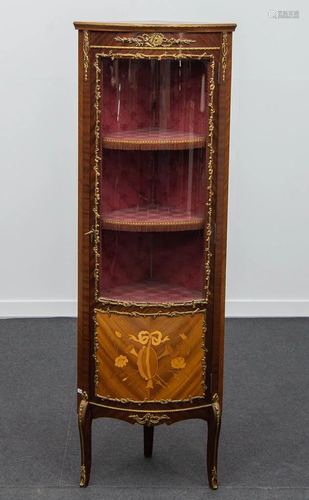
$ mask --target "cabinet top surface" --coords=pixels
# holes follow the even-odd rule
[[[211,24],[189,23],[170,23],[159,21],[152,22],[112,23],[84,22],[77,21],[73,23],[76,29],[81,30],[108,31],[131,31],[136,28],[136,29],[151,30],[159,28],[160,30],[167,31],[177,31],[184,30],[208,32],[233,31],[236,29],[237,24],[232,23],[222,24]]]

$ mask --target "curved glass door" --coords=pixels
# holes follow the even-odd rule
[[[113,300],[152,303],[168,302],[179,303],[204,299],[205,261],[204,243],[206,192],[206,150],[208,131],[208,105],[207,98],[208,76],[208,63],[204,60],[171,60],[110,59],[102,57],[100,61],[101,103],[100,116],[102,161],[100,180],[100,298]]]

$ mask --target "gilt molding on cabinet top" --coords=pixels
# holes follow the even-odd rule
[[[168,38],[161,33],[155,33],[149,34],[145,33],[136,37],[122,37],[118,36],[114,38],[114,40],[123,43],[135,44],[139,47],[150,47],[154,48],[162,46],[167,47],[174,45],[189,45],[196,42],[196,40],[180,38]]]

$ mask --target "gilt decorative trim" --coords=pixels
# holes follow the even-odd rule
[[[100,174],[100,170],[99,168],[101,160],[100,143],[100,112],[101,114],[100,103],[101,95],[100,76],[101,70],[99,66],[98,56],[96,56],[94,65],[96,69],[95,101],[94,108],[95,106],[95,163],[93,169],[95,173],[95,183],[94,206],[93,211],[95,215],[95,221],[93,235],[94,233],[94,246],[93,248],[95,256],[94,279],[95,277],[95,299],[98,300],[99,266],[99,260],[100,256],[99,252],[100,236],[100,218],[99,211],[100,189],[99,180]]]
[[[214,115],[215,111],[214,106],[214,99],[215,81],[214,77],[215,73],[215,61],[212,55],[210,67],[211,70],[210,75],[210,90],[208,107],[209,105],[209,114],[208,141],[207,145],[209,153],[208,154],[207,174],[208,180],[207,178],[206,192],[208,192],[208,197],[206,203],[207,217],[208,215],[205,234],[206,234],[206,246],[205,250],[206,254],[205,275],[205,300],[208,302],[210,291],[211,259],[212,255],[211,251],[212,233],[212,198],[214,194],[213,189],[213,175],[214,171],[213,162],[213,156],[215,152],[213,145],[214,119]]]
[[[179,52],[175,53],[171,53],[165,52],[161,54],[147,54],[139,52],[132,53],[114,52],[111,49],[109,52],[105,53],[96,54],[96,57],[110,57],[111,60],[127,58],[134,59],[155,59],[160,61],[164,58],[172,59],[176,60],[193,59],[201,60],[204,59],[209,58],[213,59],[213,55],[208,54],[205,52],[201,54],[186,54]]]
[[[135,420],[138,424],[147,426],[156,425],[162,420],[168,420],[171,418],[166,415],[165,414],[161,416],[149,413],[148,413],[143,416],[144,417],[140,417],[137,415],[130,415],[129,418],[131,418]]]
[[[144,302],[124,301],[120,301],[115,299],[103,298],[100,297],[98,300],[102,305],[116,305],[126,307],[137,307],[141,309],[141,310],[146,307],[161,307],[166,309],[170,309],[172,307],[178,307],[185,306],[195,308],[200,305],[204,305],[207,303],[204,299],[188,301],[189,302],[170,302],[158,303]]]
[[[83,465],[81,466],[80,477],[80,481],[79,483],[80,487],[84,487],[86,483],[86,470],[85,465]]]
[[[221,47],[212,46],[208,47],[202,46],[204,47],[187,47],[187,46],[184,48],[186,52],[189,51],[206,50],[208,51],[221,50]],[[111,45],[90,45],[91,50],[92,49],[108,49],[113,50],[116,48],[120,50],[125,50],[126,48],[127,47],[123,47]],[[155,47],[155,50],[173,50],[176,48],[172,46],[171,47],[165,46],[164,46],[162,47]],[[143,51],[146,50],[154,50],[154,47],[143,47]],[[130,46],[131,49],[139,49],[142,47],[136,46]]]
[[[79,431],[80,435],[81,449],[82,462],[80,476],[80,486],[83,487],[85,486],[87,478],[86,475],[86,468],[84,464],[85,448],[84,439],[82,429],[82,415],[85,407],[88,403],[88,395],[86,391],[83,391],[82,400],[79,407],[78,418]]]
[[[192,311],[184,311],[162,312],[160,311],[156,313],[147,313],[132,311],[134,312],[124,312],[120,311],[112,310],[108,308],[104,310],[96,308],[94,310],[95,313],[107,314],[109,315],[114,314],[135,317],[151,317],[155,319],[160,316],[175,317],[187,315],[192,315],[199,313],[206,313],[206,309],[196,309]]]
[[[86,31],[84,31],[83,50],[84,58],[84,73],[85,81],[89,80],[88,79],[88,75],[89,59],[89,50],[90,46],[89,41],[89,33],[86,29]]]
[[[85,406],[88,402],[88,394],[84,391],[83,390],[82,400],[79,407],[79,411],[78,416],[79,424],[81,424],[82,420],[82,413]]]
[[[161,33],[157,33],[149,34],[143,33],[145,34],[139,35],[136,37],[122,37],[118,36],[114,38],[114,40],[123,43],[135,44],[139,47],[149,47],[154,48],[162,46],[169,46],[178,45],[176,46],[183,45],[189,45],[196,42],[196,40],[179,38],[168,38]]]
[[[217,489],[218,488],[217,467],[216,468],[217,460],[217,456],[218,442],[220,426],[221,416],[221,412],[220,408],[219,397],[217,393],[214,393],[212,399],[212,404],[215,414],[216,421],[215,424],[215,442],[214,451],[215,449],[214,456],[214,466],[212,470],[212,476],[211,480],[213,489]]]
[[[155,400],[157,399],[143,401],[126,398],[114,398],[103,396],[96,392],[96,396],[101,399],[99,400],[106,401],[110,401],[116,403],[126,404],[129,403],[136,404],[140,405],[146,403],[156,403],[164,405],[171,403],[191,403],[191,404],[195,401],[204,399],[204,396],[193,396],[195,397],[189,396],[188,398],[178,399],[163,399]],[[199,407],[190,407],[185,410],[191,409],[190,410],[194,409],[204,408],[204,405]],[[115,409],[122,410],[122,408],[113,408]],[[106,408],[110,408],[107,405]],[[168,409],[163,411],[169,411]],[[206,406],[211,406],[210,404]]]
[[[228,45],[228,40],[227,33],[225,32],[223,33],[222,42],[222,79],[224,83],[225,81],[225,76],[227,64]]]
[[[218,427],[220,424],[220,410],[219,397],[217,393],[216,392],[213,396],[212,400],[213,402],[213,406],[215,410],[216,416],[216,423]]]
[[[217,488],[218,490],[218,485],[217,468],[215,467],[213,467],[212,471],[212,475],[211,479],[212,489],[216,490]]]
[[[197,406],[182,408],[173,409],[155,410],[156,413],[172,413],[185,412],[189,411],[204,410],[205,408],[209,408],[213,405],[211,404],[205,404]],[[111,406],[93,402],[91,402],[89,404],[106,409],[124,412],[130,412],[134,411],[136,413],[143,413],[148,412],[147,410],[143,409],[129,409],[124,407],[122,408]],[[178,402],[173,400],[173,403]],[[163,402],[161,401],[156,401],[161,403]]]
[[[203,328],[202,326],[203,334],[203,342],[202,346],[201,346],[204,351],[204,356],[202,360],[202,364],[203,378],[202,384],[204,389],[204,394],[206,394],[207,387],[205,382],[206,378],[207,362],[206,355],[208,351],[206,348],[206,336],[207,328],[206,317],[205,320],[203,322]]]
[[[125,58],[136,59],[152,59],[161,60],[165,58],[177,60],[193,59],[197,60],[210,59],[210,74],[209,97],[208,103],[209,111],[209,125],[207,146],[208,150],[207,177],[206,191],[208,195],[206,202],[207,221],[205,233],[206,237],[205,254],[205,299],[196,303],[208,303],[210,292],[210,284],[211,262],[212,255],[211,251],[212,233],[212,198],[214,194],[212,189],[213,179],[213,157],[215,150],[213,146],[214,116],[215,111],[214,106],[214,98],[215,82],[214,78],[215,70],[215,62],[214,55],[204,52],[201,54],[184,54],[179,52],[171,53],[165,52],[161,54],[151,54],[137,52],[133,53],[128,53],[114,52],[111,50],[108,52],[103,52],[95,54],[95,60],[94,65],[96,69],[95,102],[94,106],[96,111],[95,142],[95,163],[94,167],[95,175],[95,198],[93,211],[95,215],[94,238],[95,267],[94,271],[95,283],[95,300],[100,302],[99,293],[99,275],[100,269],[99,258],[100,228],[99,201],[100,197],[99,182],[99,167],[101,160],[100,147],[100,118],[101,82],[100,75],[101,71],[99,61],[103,57],[108,57],[112,60]],[[103,298],[102,302],[107,303]]]
[[[158,403],[164,405],[171,403],[178,403],[187,402],[192,404],[195,400],[200,400],[204,398],[201,396],[196,396],[194,397],[190,396],[186,399],[177,399],[179,400],[171,399],[148,400],[142,401],[144,402],[134,400],[132,399],[124,398],[118,399],[120,398],[110,398],[102,396],[98,394],[95,395],[100,398],[103,402],[104,400],[108,401],[111,401],[117,403],[125,404],[130,403],[141,405],[141,403]],[[189,409],[197,409],[197,407],[192,407],[190,408],[186,408]],[[206,405],[208,406],[212,406],[211,403],[210,405]],[[167,410],[161,410],[164,411],[169,411]],[[156,412],[158,411],[160,410],[156,410]],[[104,404],[103,407],[105,407]],[[120,408],[115,408],[118,409]]]
[[[97,357],[97,353],[99,348],[98,337],[98,329],[99,325],[96,319],[96,314],[93,319],[94,319],[95,326],[94,341],[94,352],[93,357],[95,361],[95,371],[94,380],[95,388],[97,388],[99,384],[99,369],[98,371],[99,362]]]

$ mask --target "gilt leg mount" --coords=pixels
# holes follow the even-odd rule
[[[81,464],[80,481],[79,483],[80,487],[86,487],[89,482],[91,466],[91,425],[90,406],[88,402],[88,398],[86,394],[84,394],[79,409],[78,418],[80,439],[81,453]]]
[[[221,423],[221,412],[218,395],[214,394],[213,398],[212,409],[213,414],[208,422],[208,432],[207,455],[207,467],[209,486],[211,489],[215,490],[218,488],[217,467],[218,446],[220,429]]]

